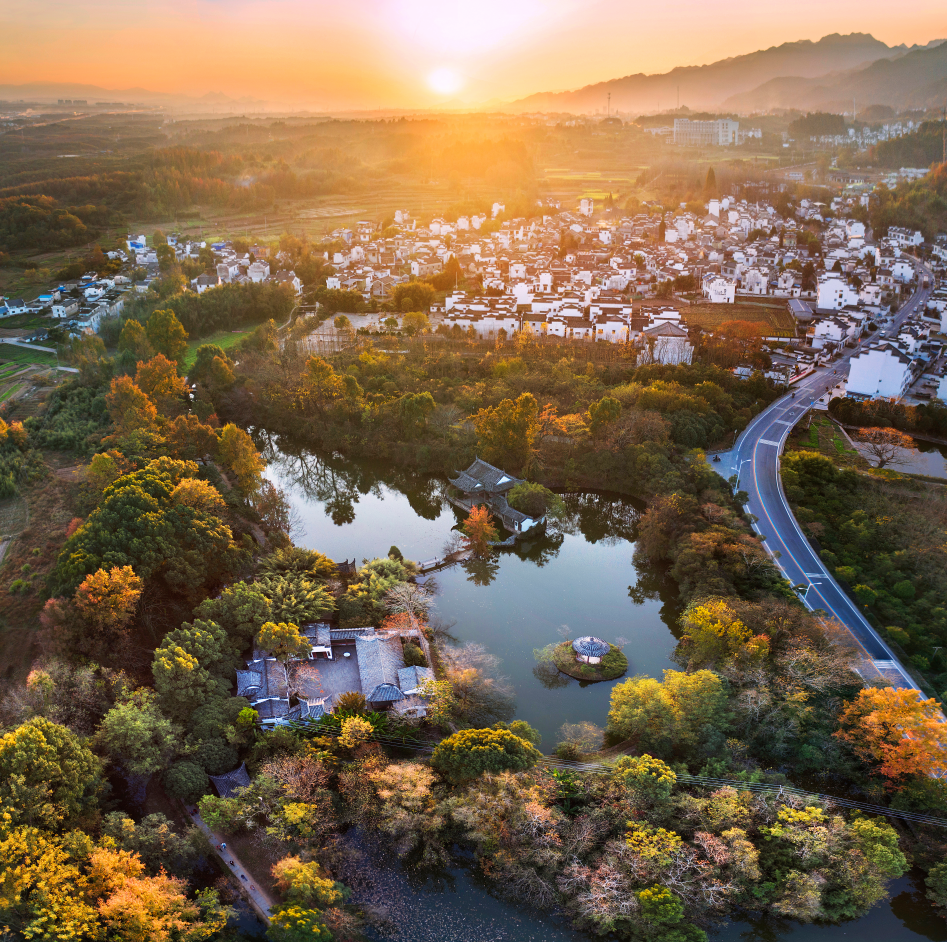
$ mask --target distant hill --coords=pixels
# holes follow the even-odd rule
[[[893,58],[881,58],[867,66],[816,78],[794,77],[775,78],[750,91],[732,96],[723,102],[723,108],[742,112],[786,108],[812,109],[851,106],[852,100],[865,106],[877,104],[903,108],[926,108],[942,105],[947,91],[947,41],[940,44],[917,49]]]
[[[611,110],[637,113],[675,108],[680,90],[680,103],[693,110],[714,108],[736,95],[753,91],[765,83],[784,76],[795,76],[812,79],[869,64],[883,58],[903,55],[907,47],[891,47],[867,34],[854,33],[846,36],[832,34],[816,42],[807,40],[787,43],[745,55],[722,60],[705,66],[679,67],[667,73],[650,75],[638,74],[594,84],[577,90],[557,93],[539,93],[511,103],[510,110],[531,111],[595,112],[605,107],[607,95],[611,93]]]
[[[603,109],[610,93],[612,111],[634,113],[670,110],[679,104],[692,110],[713,109],[740,111],[765,110],[770,107],[813,107],[824,103],[816,89],[831,88],[850,74],[874,65],[892,64],[911,59],[903,74],[914,72],[917,55],[935,52],[940,39],[924,47],[889,46],[868,34],[855,33],[848,35],[831,34],[816,42],[807,40],[788,43],[703,66],[679,67],[663,74],[637,74],[598,83],[572,91],[536,94],[506,105],[504,110],[519,112],[542,111],[593,113]],[[913,85],[911,95],[863,98],[864,103],[892,104],[903,107],[928,94],[915,94]],[[879,72],[879,85],[885,84]],[[846,98],[846,92],[835,97]]]

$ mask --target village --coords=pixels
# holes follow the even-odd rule
[[[780,184],[774,187],[773,202],[782,206],[785,217],[770,203],[711,197],[699,213],[691,202],[670,213],[644,202],[634,216],[584,197],[573,209],[552,202],[541,205],[542,216],[509,219],[503,202],[494,202],[489,213],[426,220],[400,209],[385,229],[368,220],[326,233],[333,250],[323,252],[325,285],[304,285],[283,253],[263,243],[199,242],[168,235],[166,244],[153,245],[143,233],[129,236],[124,247],[106,253],[111,267],[121,271],[101,276],[89,274],[51,288],[32,300],[0,300],[0,341],[33,350],[56,352],[46,337],[51,326],[73,335],[97,332],[108,318],[120,317],[127,298],[148,292],[161,276],[160,258],[204,263],[207,270],[191,280],[187,288],[199,294],[233,283],[287,285],[302,306],[319,287],[361,300],[370,313],[346,314],[347,326],[368,333],[399,329],[392,298],[396,286],[437,275],[453,264],[457,285],[440,294],[425,313],[432,332],[500,341],[524,331],[536,337],[632,345],[637,363],[690,364],[699,334],[715,329],[688,317],[690,309],[707,305],[732,307],[725,320],[753,322],[759,315],[746,305],[765,302],[785,311],[791,327],[760,337],[773,362],[766,376],[780,382],[870,337],[870,347],[854,358],[846,392],[855,397],[903,398],[916,403],[947,396],[943,337],[947,334],[947,287],[937,282],[947,268],[947,234],[927,244],[919,231],[893,228],[884,234],[870,232],[864,221],[873,185],[855,182],[846,186],[830,205],[803,199],[796,205],[780,203]],[[925,306],[910,317],[897,315],[920,277],[932,291]],[[3,318],[30,313],[43,317],[29,329],[2,330]],[[919,275],[916,254],[929,258],[930,269]]]

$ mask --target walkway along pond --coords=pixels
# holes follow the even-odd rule
[[[566,495],[567,518],[559,531],[499,551],[491,560],[459,564],[437,572],[437,616],[456,623],[452,632],[459,642],[475,641],[502,659],[502,670],[515,684],[517,714],[543,733],[542,751],[552,752],[562,723],[587,721],[604,726],[614,682],[587,684],[539,669],[532,650],[589,633],[614,643],[626,639],[623,649],[630,663],[625,678],[640,673],[660,677],[676,645],[675,625],[680,612],[673,583],[658,568],[636,569],[632,559],[636,523],[643,504],[617,495],[581,493]],[[284,440],[267,448],[268,476],[285,489],[301,524],[294,540],[337,559],[374,558],[396,545],[405,556],[418,561],[438,556],[461,516],[446,500],[448,482],[391,468],[298,450]],[[391,896],[393,931],[369,937],[399,942],[471,942],[518,940],[562,942],[591,938],[539,914],[498,901],[466,865],[432,876],[411,873],[385,855],[370,854],[377,893],[366,889],[366,899]],[[840,942],[844,939],[878,942],[925,939],[947,942],[947,925],[926,901],[921,881],[911,874],[892,884],[892,898],[857,921],[835,926],[800,925],[792,922],[732,922],[712,938],[726,942],[791,940],[795,942]]]

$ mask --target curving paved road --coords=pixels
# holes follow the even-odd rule
[[[794,385],[792,391],[772,404],[754,420],[740,436],[721,470],[728,464],[730,472],[738,476],[738,488],[750,495],[744,509],[757,518],[754,528],[765,540],[764,545],[771,554],[778,554],[777,564],[793,586],[806,587],[799,592],[809,610],[822,609],[847,628],[876,670],[895,687],[920,689],[880,636],[829,572],[805,536],[790,509],[781,485],[779,467],[784,443],[792,428],[807,412],[811,403],[848,375],[848,359],[860,349],[860,345],[831,366],[820,368]],[[906,304],[884,336],[890,335],[929,297],[930,289],[919,289]]]

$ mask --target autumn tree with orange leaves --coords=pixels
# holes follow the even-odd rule
[[[947,767],[947,728],[935,699],[923,700],[913,689],[870,688],[861,690],[856,700],[850,703],[840,717],[841,727],[834,735],[849,744],[857,756],[867,763],[875,765],[878,771],[895,786],[910,775],[926,776]]]
[[[481,557],[489,554],[491,543],[499,540],[499,535],[488,509],[483,505],[473,507],[462,527],[467,547],[474,556]]]

